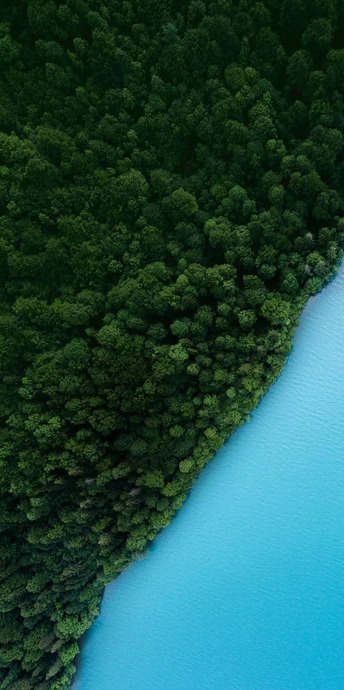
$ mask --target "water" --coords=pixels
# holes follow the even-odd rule
[[[344,690],[344,272],[342,268],[336,279],[307,305],[294,340],[294,348],[283,373],[264,398],[249,422],[239,429],[203,471],[186,502],[171,525],[159,535],[146,558],[130,567],[105,591],[101,614],[86,637],[74,690]]]

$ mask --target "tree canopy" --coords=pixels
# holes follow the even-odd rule
[[[67,690],[74,673],[79,639],[97,615],[102,588],[145,551],[152,538],[169,523],[201,469],[250,412],[281,371],[291,347],[291,337],[306,298],[318,291],[339,265],[344,240],[343,153],[344,101],[344,6],[342,0],[163,0],[3,0],[0,7],[0,418],[0,528],[0,690]]]

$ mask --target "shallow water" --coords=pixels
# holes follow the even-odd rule
[[[130,566],[105,592],[100,615],[86,636],[74,690],[344,690],[344,267],[335,279],[321,294],[310,300],[302,316],[286,368],[252,414],[252,419],[237,431],[202,472],[186,502],[170,526],[159,535],[146,558]]]

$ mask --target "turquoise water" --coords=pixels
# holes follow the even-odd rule
[[[335,280],[319,295],[309,301],[294,340],[294,347],[285,369],[252,416],[252,420],[239,429],[203,471],[186,502],[171,525],[159,535],[146,558],[130,567],[106,589],[99,617],[86,637],[74,690],[344,690],[344,269]]]

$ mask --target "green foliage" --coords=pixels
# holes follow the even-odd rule
[[[344,238],[343,158],[344,88],[343,12],[338,0],[232,3],[221,0],[182,2],[86,0],[3,0],[0,9],[0,436],[0,564],[0,688],[15,690],[65,690],[71,685],[79,638],[97,616],[102,588],[134,560],[143,556],[151,540],[181,506],[198,473],[232,432],[241,424],[282,369],[298,318],[308,296],[318,291],[339,265]]]

